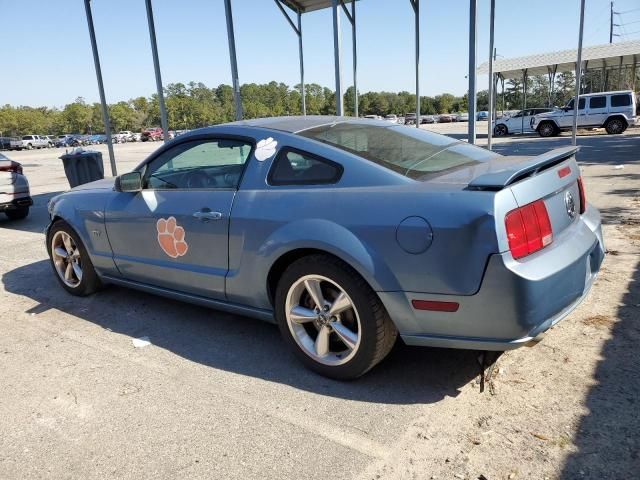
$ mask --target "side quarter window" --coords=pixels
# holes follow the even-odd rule
[[[289,148],[282,148],[276,157],[270,170],[267,181],[271,185],[309,185],[332,184],[338,182],[343,172],[343,167],[337,163],[316,156],[312,154]]]

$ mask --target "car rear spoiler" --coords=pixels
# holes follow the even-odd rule
[[[499,190],[522,179],[536,174],[541,171],[549,168],[575,155],[580,148],[576,146],[569,146],[556,149],[526,160],[514,166],[500,170],[491,172],[478,176],[469,183],[467,188],[474,190]]]

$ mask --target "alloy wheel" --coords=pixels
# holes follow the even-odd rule
[[[71,236],[67,233],[60,230],[55,233],[51,241],[51,256],[57,273],[64,284],[72,288],[78,287],[82,280],[82,273],[81,256],[79,248]]]
[[[331,279],[318,275],[305,275],[291,285],[287,294],[285,306],[285,313],[288,326],[296,343],[307,355],[317,362],[332,366],[341,365],[352,359],[359,349],[361,340],[361,324],[355,304],[343,288]]]

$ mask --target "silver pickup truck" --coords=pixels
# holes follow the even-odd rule
[[[21,140],[21,145],[20,149],[26,149],[30,150],[36,148],[49,148],[49,139],[43,136],[35,135],[24,135]]]

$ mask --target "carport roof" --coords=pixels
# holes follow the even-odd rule
[[[282,0],[282,4],[283,3],[292,9],[296,11],[300,11],[302,13],[306,13],[331,7],[333,2],[330,0]],[[344,0],[344,3],[349,3],[353,0]]]
[[[529,75],[539,75],[548,73],[548,68],[557,65],[557,72],[575,71],[577,49],[572,49],[507,59],[499,59],[494,62],[494,73],[498,73],[505,78],[518,78],[522,76],[523,70],[527,69]],[[640,57],[640,41],[625,42],[583,47],[582,58],[589,68],[616,67],[620,66],[620,60],[622,56],[622,65],[633,65]],[[488,74],[488,61],[478,66],[477,73],[482,74]]]

